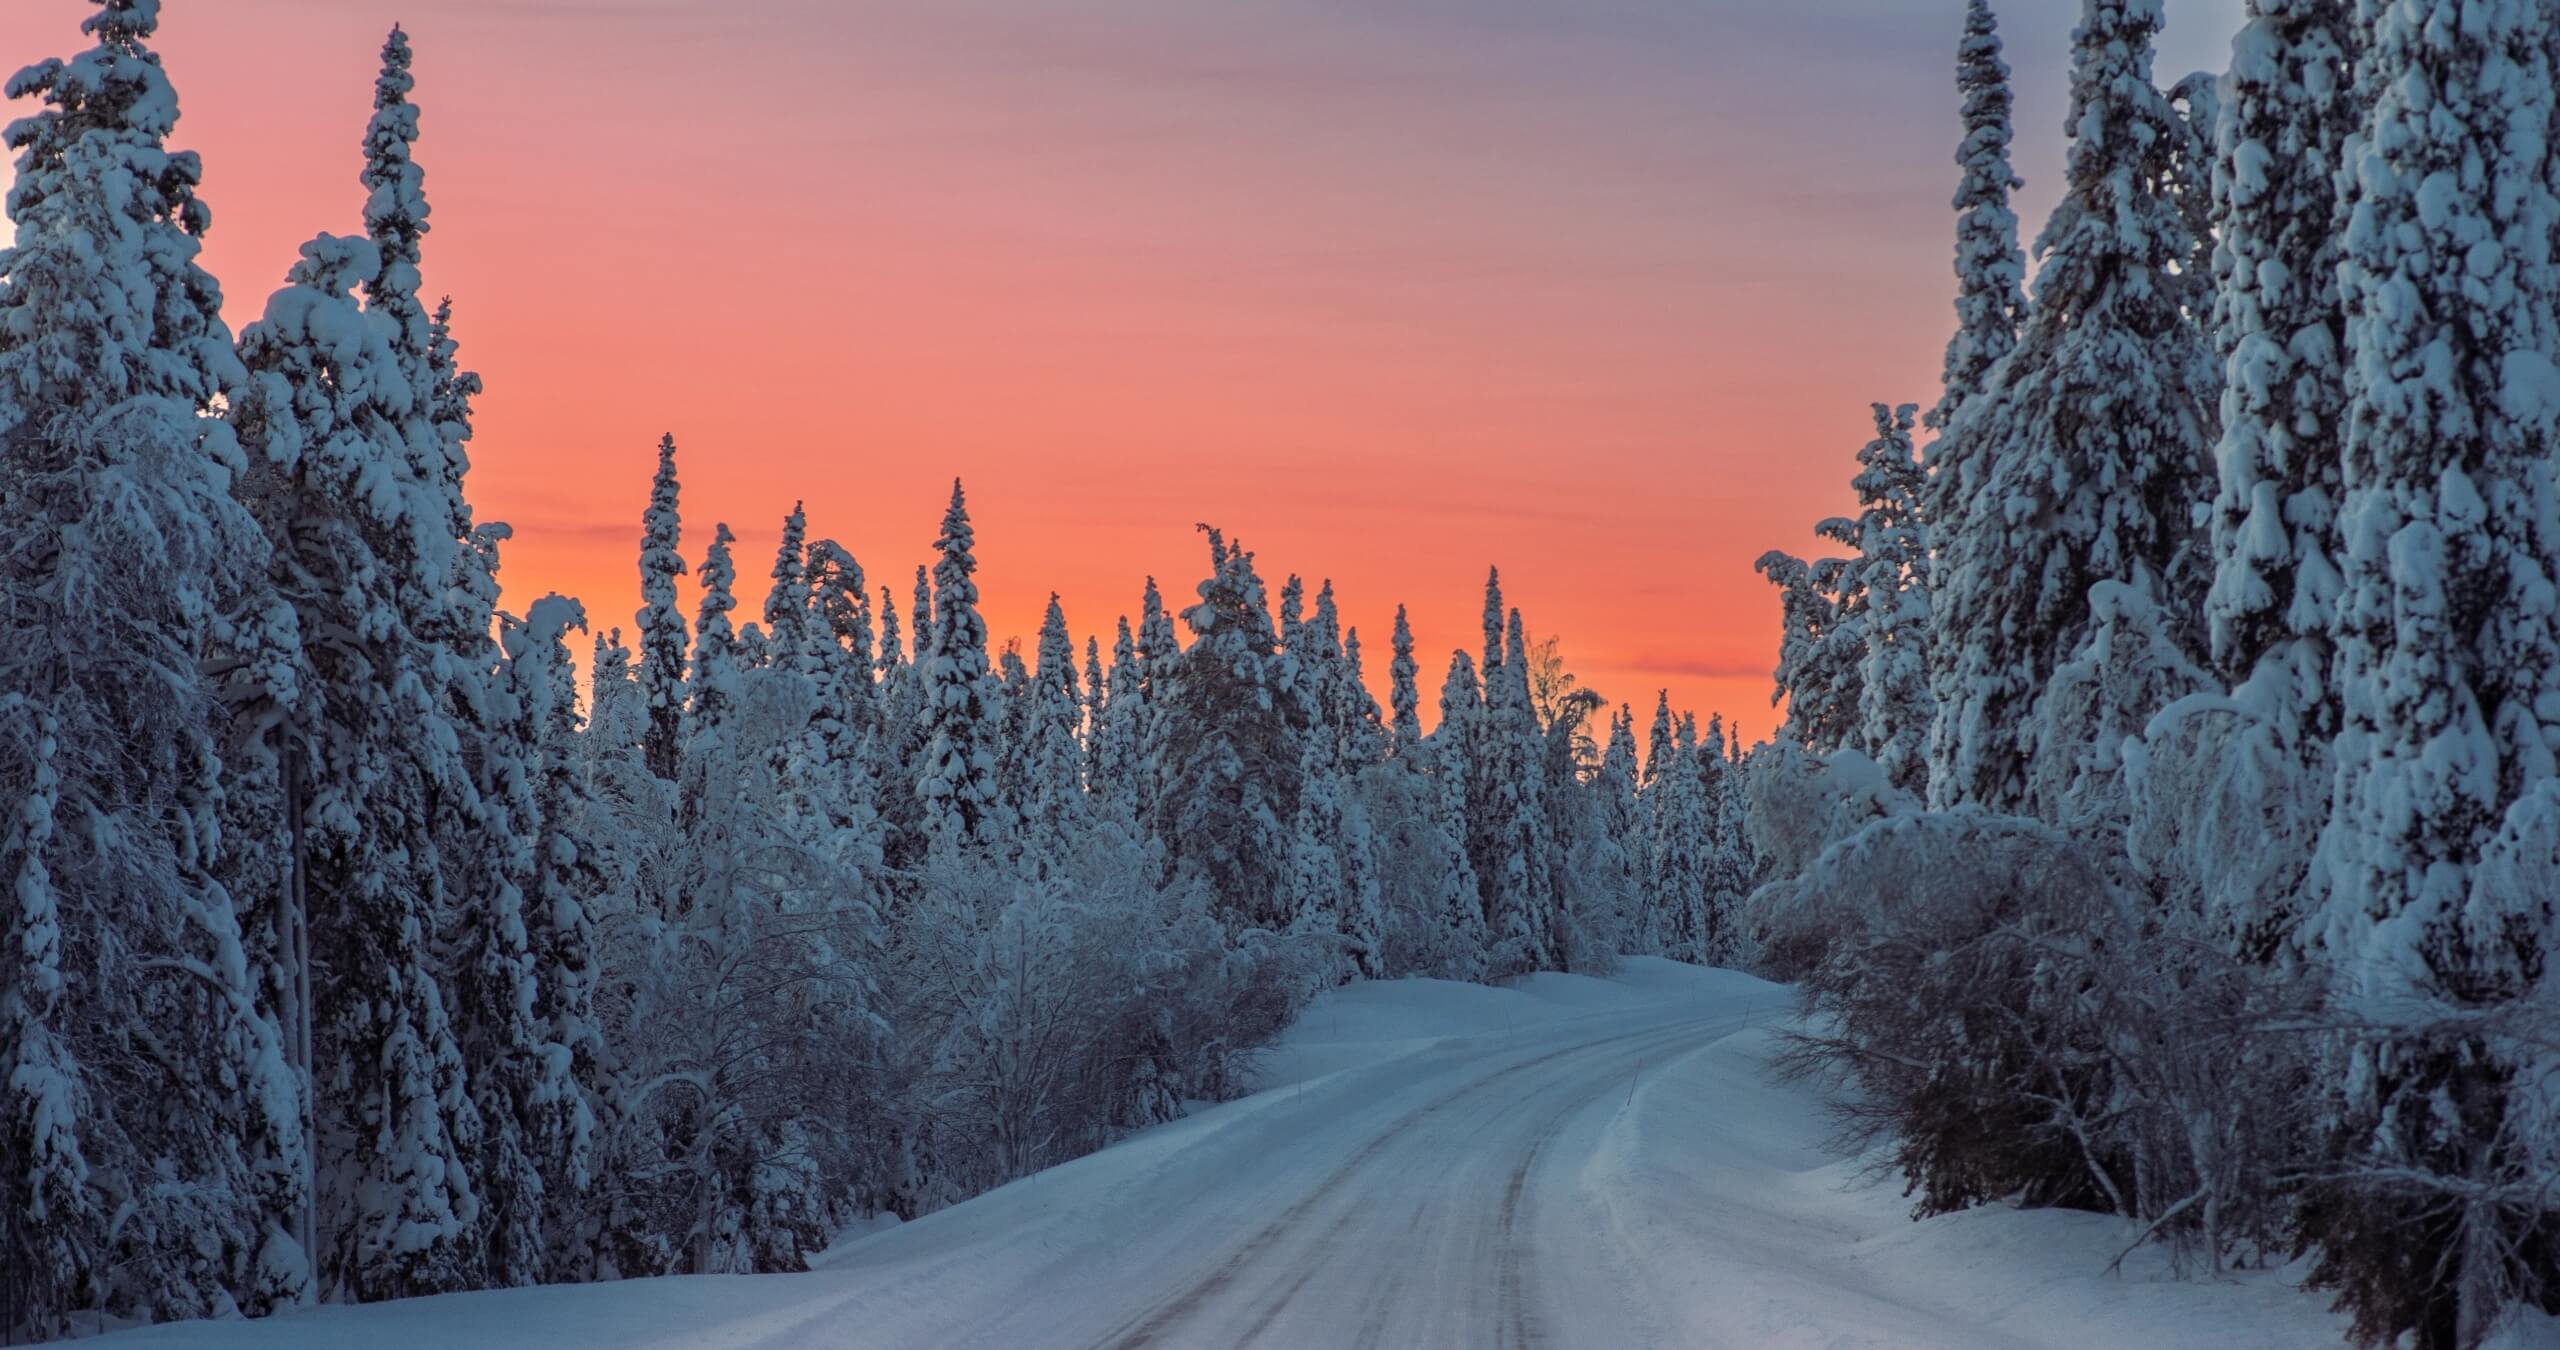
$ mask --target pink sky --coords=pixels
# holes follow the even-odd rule
[[[1206,565],[1191,523],[1212,520],[1255,548],[1270,579],[1332,576],[1381,684],[1394,605],[1412,607],[1430,703],[1451,647],[1474,647],[1486,564],[1588,684],[1646,710],[1657,688],[1765,734],[1777,605],[1750,562],[1768,547],[1809,548],[1812,522],[1843,510],[1870,400],[1929,402],[1949,321],[1955,0],[1101,0],[1074,8],[1042,0],[769,0],[167,0],[159,43],[185,109],[176,144],[203,152],[215,224],[206,255],[245,325],[311,233],[359,230],[358,148],[382,35],[396,17],[416,41],[429,200],[428,288],[454,295],[466,362],[486,376],[470,490],[481,517],[516,525],[503,576],[511,609],[551,589],[582,596],[598,626],[632,626],[638,520],[661,430],[681,442],[690,557],[723,519],[738,533],[744,605],[758,606],[780,516],[805,497],[812,534],[840,539],[903,600],[955,473],[968,479],[992,630],[1026,638],[1055,589],[1079,640],[1130,611],[1149,572],[1182,604]],[[2033,231],[2058,179],[2071,0],[2014,0],[2002,8],[2020,81],[2021,213]],[[0,66],[74,51],[85,0],[7,0]],[[2159,77],[2222,63],[2239,0],[2175,0]]]

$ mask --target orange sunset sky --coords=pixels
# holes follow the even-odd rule
[[[480,516],[515,525],[502,576],[510,609],[552,589],[583,597],[596,625],[632,627],[638,523],[661,430],[679,437],[691,559],[723,519],[738,533],[743,607],[759,607],[780,517],[805,497],[812,535],[839,538],[904,601],[956,473],[968,481],[992,631],[1027,639],[1054,589],[1080,642],[1134,608],[1147,573],[1180,605],[1206,566],[1193,521],[1217,522],[1257,551],[1268,579],[1332,577],[1381,687],[1394,605],[1412,607],[1429,708],[1452,646],[1475,646],[1485,565],[1589,685],[1648,710],[1655,689],[1766,734],[1778,606],[1750,563],[1768,547],[1808,548],[1815,519],[1843,511],[1871,400],[1929,402],[1950,320],[1956,0],[689,0],[166,0],[159,46],[182,100],[178,145],[202,152],[214,225],[206,251],[235,328],[255,319],[304,238],[360,231],[359,146],[383,33],[397,18],[415,39],[429,200],[428,291],[453,295],[465,362],[485,375],[470,490]],[[2001,8],[2019,88],[2020,211],[2032,235],[2060,175],[2070,0],[2012,0]],[[85,0],[0,0],[0,67],[77,50]],[[2173,0],[2159,79],[2223,63],[2240,0]]]

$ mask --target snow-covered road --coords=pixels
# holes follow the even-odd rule
[[[809,1275],[670,1279],[468,1295],[302,1313],[261,1324],[175,1326],[132,1333],[129,1343],[194,1347],[411,1346],[892,1347],[1946,1347],[2323,1346],[2342,1342],[2337,1322],[2277,1278],[2174,1283],[2147,1252],[2108,1275],[2124,1226],[2098,1216],[1989,1210],[1912,1224],[1895,1187],[1858,1185],[1858,1163],[1826,1152],[1820,1104],[1808,1089],[1772,1083],[1764,1069],[1788,992],[1745,976],[1641,960],[1613,980],[1541,975],[1504,989],[1413,981],[1354,986],[1321,999],[1267,1067],[1268,1088],[921,1220],[843,1242]]]

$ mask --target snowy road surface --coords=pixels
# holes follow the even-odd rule
[[[843,1242],[806,1276],[682,1278],[468,1295],[302,1313],[260,1324],[200,1324],[138,1330],[111,1343],[195,1347],[415,1346],[880,1347],[1964,1347],[2309,1347],[2341,1344],[2339,1323],[2277,1276],[2174,1283],[2148,1251],[2106,1274],[2126,1228],[2099,1216],[1988,1210],[1912,1224],[1896,1186],[1862,1185],[1858,1162],[1833,1155],[1811,1090],[1773,1083],[1764,1071],[1787,991],[1740,975],[1641,960],[1613,980],[1541,975],[1504,990],[1415,980],[1355,986],[1321,1000],[1268,1066],[1269,1088],[914,1223]]]

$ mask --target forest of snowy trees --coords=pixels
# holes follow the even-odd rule
[[[1784,597],[1783,734],[1750,761],[1746,823],[1770,879],[1742,911],[1747,955],[1773,977],[1801,981],[1814,1014],[1794,1062],[1853,1077],[1852,1132],[1887,1144],[1923,1215],[2000,1199],[2114,1211],[2204,1266],[2302,1253],[2368,1342],[2470,1350],[2519,1305],[2560,1311],[2560,570],[2560,117],[2560,8],[2546,0],[2250,0],[2228,74],[2159,87],[2150,68],[2161,0],[2085,0],[2073,46],[2066,183],[2038,242],[2032,299],[2012,213],[2008,74],[1988,3],[1971,0],[1959,54],[1958,325],[1934,407],[1876,407],[1876,438],[1858,455],[1857,516],[1819,526],[1844,557],[1761,560]]]
[[[15,242],[0,262],[0,871],[0,1341],[337,1300],[667,1273],[789,1270],[855,1216],[929,1211],[1243,1088],[1251,1059],[1317,991],[1350,979],[1605,970],[1627,951],[1729,961],[1751,872],[1740,849],[1739,747],[1659,701],[1642,751],[1632,710],[1606,714],[1487,579],[1480,646],[1453,654],[1425,735],[1422,656],[1399,610],[1381,709],[1329,584],[1268,586],[1252,550],[1206,526],[1194,604],[1131,585],[1138,615],[1079,641],[1053,599],[1033,651],[989,650],[967,503],[956,482],[907,605],[793,504],[758,608],[744,612],[729,526],[682,522],[677,440],[661,442],[636,531],[645,605],[627,633],[561,596],[497,586],[508,527],[476,518],[465,489],[476,377],[458,365],[451,307],[423,290],[429,225],[407,36],[391,33],[362,142],[363,233],[316,236],[236,340],[197,249],[210,222],[195,156],[167,148],[179,104],[152,50],[159,0],[99,0],[86,51],[17,74]],[[581,690],[570,643],[592,643]]]
[[[1248,1086],[1251,1060],[1319,990],[1353,979],[1605,970],[1624,952],[1743,967],[1801,984],[1811,1009],[1793,1063],[1854,1078],[1847,1123],[1884,1149],[1924,1215],[1994,1201],[2098,1208],[2205,1267],[2305,1256],[2369,1341],[2471,1350],[2510,1308],[2560,1300],[2560,217],[2560,0],[2252,0],[2226,75],[2154,81],[2161,0],[2081,0],[2064,190],[2028,265],[2011,207],[2010,78],[1987,0],[1969,0],[1958,53],[1957,325],[1935,401],[1878,406],[1828,558],[1763,557],[1782,598],[1779,736],[1753,748],[1656,698],[1647,719],[1577,687],[1491,577],[1425,730],[1423,656],[1400,610],[1379,687],[1328,583],[1269,585],[1253,551],[1206,525],[1192,604],[1132,577],[1138,612],[1077,636],[1054,598],[1031,650],[990,649],[961,485],[903,597],[791,503],[760,603],[744,615],[728,525],[684,527],[676,438],[660,442],[636,533],[644,606],[628,631],[497,576],[508,527],[476,519],[464,487],[477,382],[423,281],[429,221],[406,36],[391,34],[362,144],[363,233],[316,236],[236,338],[197,250],[210,219],[151,38],[160,0],[97,0],[86,52],[17,73],[15,243],[0,261],[0,1096],[0,1339],[462,1289],[678,1272],[791,1270],[847,1219],[927,1212]]]

